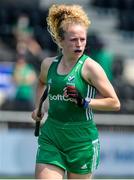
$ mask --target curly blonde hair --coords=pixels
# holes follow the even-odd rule
[[[73,24],[78,23],[83,25],[87,30],[91,22],[88,17],[86,13],[80,5],[67,5],[63,4],[59,5],[53,4],[49,9],[49,11],[47,19],[48,30],[50,33],[54,41],[55,41],[58,45],[63,38],[64,40],[64,34],[65,30],[69,24]]]

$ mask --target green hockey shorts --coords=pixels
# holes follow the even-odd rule
[[[84,174],[91,173],[98,167],[100,156],[100,146],[98,136],[98,131],[94,122],[93,121],[89,122],[74,122],[64,123],[48,118],[44,124],[41,128],[40,133],[40,135],[38,139],[38,148],[36,158],[36,163],[51,164],[59,167],[62,168],[67,171],[70,172],[78,174]]]

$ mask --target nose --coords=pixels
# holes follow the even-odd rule
[[[79,47],[81,46],[81,41],[78,39],[76,43],[76,46]]]

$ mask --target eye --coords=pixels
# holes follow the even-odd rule
[[[73,42],[77,40],[77,38],[71,38],[71,39],[69,40]]]
[[[84,41],[85,41],[85,38],[82,38],[79,40]]]

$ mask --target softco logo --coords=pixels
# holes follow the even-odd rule
[[[73,102],[73,99],[69,98],[67,98],[63,95],[59,94],[55,95],[49,94],[49,100],[58,101],[69,101]]]

